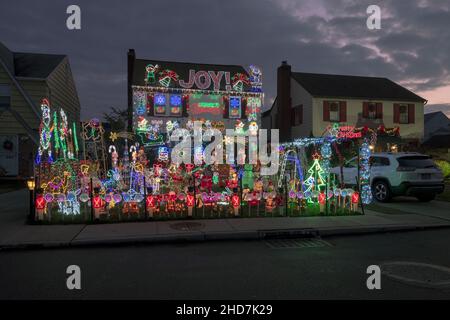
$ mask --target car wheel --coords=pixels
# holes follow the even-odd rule
[[[417,198],[420,202],[428,202],[434,200],[436,195],[434,194],[421,194],[423,195],[418,195]]]
[[[372,191],[373,195],[376,200],[380,202],[386,202],[390,201],[391,197],[391,193],[389,187],[387,183],[383,181],[377,181],[373,184]]]

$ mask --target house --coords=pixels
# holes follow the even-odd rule
[[[139,145],[148,150],[165,145],[169,133],[176,127],[185,128],[189,121],[200,121],[222,131],[239,127],[246,130],[260,126],[260,112],[263,101],[263,97],[260,70],[254,66],[250,66],[249,71],[238,65],[224,65],[141,59],[136,58],[135,51],[131,48],[128,53],[128,130],[134,134]]]
[[[428,141],[428,140],[434,136],[441,135],[450,135],[450,119],[441,111],[434,112],[428,113],[424,115],[424,142]]]
[[[0,175],[26,177],[33,174],[33,163],[39,143],[39,129],[41,118],[40,102],[44,97],[49,100],[51,107],[64,108],[69,121],[79,123],[80,111],[80,104],[67,55],[13,52],[0,42]]]
[[[397,143],[404,142],[416,144],[424,138],[424,106],[426,100],[403,87],[386,78],[294,72],[291,71],[291,66],[284,61],[277,71],[277,96],[271,108],[262,114],[262,128],[280,128],[280,141],[290,141],[299,137],[313,136],[317,137],[322,135],[330,124],[337,123],[343,126],[368,127],[375,130],[381,130],[390,134],[380,134],[378,141],[382,143]]]

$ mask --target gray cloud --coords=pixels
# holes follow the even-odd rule
[[[241,65],[257,64],[263,67],[267,103],[276,95],[276,67],[286,58],[296,71],[384,76],[400,82],[415,90],[433,89],[450,83],[450,22],[449,1],[378,1],[383,13],[382,30],[372,31],[366,28],[366,7],[374,1],[343,0],[297,1],[292,0],[210,1],[205,0],[131,1],[77,1],[82,10],[82,31],[70,31],[65,28],[65,9],[73,1],[30,1],[18,0],[0,4],[0,40],[14,51],[30,51],[68,54],[83,108],[82,117],[99,116],[111,106],[126,107],[126,53],[128,48],[136,48],[138,57],[157,59]]]

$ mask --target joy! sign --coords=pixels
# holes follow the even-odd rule
[[[213,84],[213,90],[216,91],[220,90],[220,86],[222,81],[226,82],[225,90],[231,90],[230,77],[230,72],[220,71],[217,72],[213,71],[208,71],[202,70],[198,71],[191,69],[189,71],[189,78],[187,82],[184,80],[180,79],[179,82],[180,87],[187,89],[191,88],[195,85],[198,89],[205,90],[210,88],[211,84]]]

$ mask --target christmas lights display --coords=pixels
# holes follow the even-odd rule
[[[179,73],[164,65],[153,63],[146,66],[139,78],[145,82],[146,86],[133,86],[133,132],[109,132],[108,141],[102,123],[98,119],[82,122],[80,130],[70,122],[64,110],[51,106],[47,98],[41,102],[42,120],[39,131],[40,141],[36,159],[35,176],[37,177],[35,203],[36,219],[56,223],[65,222],[143,220],[154,219],[217,218],[232,217],[334,215],[358,214],[361,206],[371,202],[370,177],[370,146],[375,142],[378,130],[335,125],[329,127],[321,137],[301,138],[281,145],[279,150],[281,158],[280,170],[272,176],[261,175],[261,163],[248,163],[256,149],[248,143],[246,148],[237,148],[231,155],[223,152],[230,145],[238,146],[239,140],[247,142],[258,135],[263,98],[260,69],[251,65],[249,73],[205,70],[191,70]],[[336,167],[337,151],[349,141],[355,146],[359,161],[359,178],[355,186],[343,185],[330,168]],[[234,136],[228,136],[212,150],[202,137],[212,138],[216,129],[222,133],[232,129]],[[192,153],[192,163],[186,163],[174,157],[177,143],[188,137],[193,143],[185,149],[178,149],[178,156]],[[209,156],[216,157],[224,156],[226,164],[218,163],[206,164]],[[182,130],[180,141],[171,141],[172,133]],[[190,75],[183,79],[179,74]]]

